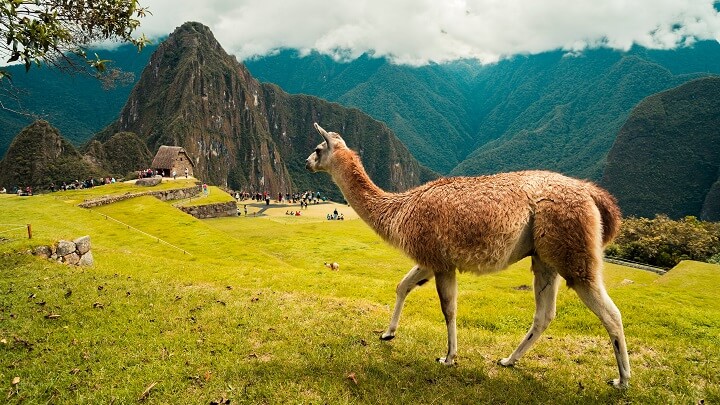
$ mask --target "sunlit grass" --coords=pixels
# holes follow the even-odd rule
[[[198,195],[191,198],[175,202],[174,205],[179,206],[196,206],[213,204],[234,201],[234,198],[216,186],[208,186],[207,192],[200,192]]]
[[[265,207],[262,214],[200,221],[153,197],[136,198],[90,210],[75,206],[82,198],[70,192],[30,197],[5,196],[0,199],[0,224],[32,224],[33,240],[28,240],[24,228],[0,239],[0,396],[10,403],[133,403],[154,382],[146,403],[205,403],[225,397],[236,403],[686,403],[720,402],[720,306],[715,295],[720,283],[720,266],[686,262],[664,276],[608,264],[604,275],[609,292],[622,311],[633,370],[630,390],[618,392],[603,383],[618,373],[607,334],[598,321],[566,287],[560,289],[557,318],[532,350],[513,369],[498,367],[495,362],[511,353],[533,320],[533,293],[516,287],[533,284],[527,259],[505,271],[482,277],[460,275],[458,316],[459,356],[457,367],[445,368],[432,361],[445,352],[446,333],[434,288],[430,284],[410,294],[395,341],[381,343],[378,332],[386,326],[394,299],[394,287],[413,263],[385,244],[361,220],[327,221],[324,216],[336,208],[351,217],[351,210],[344,205],[312,205],[298,217],[284,215],[293,205]],[[36,245],[90,234],[96,266],[77,270],[20,253]],[[341,263],[339,272],[323,267],[326,260]],[[45,319],[48,314],[61,315],[56,319]],[[252,213],[263,209],[252,204]]]

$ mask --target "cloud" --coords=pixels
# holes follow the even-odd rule
[[[720,17],[714,0],[389,0],[213,0],[197,1],[141,0],[141,4],[149,7],[153,15],[142,20],[140,31],[151,37],[165,36],[185,21],[197,21],[209,26],[223,47],[241,60],[268,54],[283,48],[293,48],[305,53],[314,50],[340,58],[352,58],[364,53],[389,57],[398,63],[421,64],[467,58],[488,62],[519,54],[533,54],[551,50],[562,49],[574,54],[588,48],[605,47],[626,50],[635,44],[654,49],[669,49],[689,45],[698,40],[720,40]]]

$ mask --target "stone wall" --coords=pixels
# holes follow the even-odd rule
[[[237,216],[237,201],[229,201],[229,202],[185,207],[181,206],[177,207],[181,210],[199,219],[222,217],[233,216]]]
[[[70,265],[79,266],[94,266],[94,259],[91,251],[90,236],[84,236],[71,241],[61,240],[51,246],[44,245],[36,247],[33,251],[34,255]]]
[[[109,196],[101,197],[97,199],[87,200],[79,204],[79,207],[84,208],[91,208],[104,205],[109,204],[128,199],[146,195],[151,195],[163,201],[175,200],[188,198],[196,196],[201,192],[201,186],[194,186],[181,189],[162,190],[133,193],[129,193],[121,195]]]

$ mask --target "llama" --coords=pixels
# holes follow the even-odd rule
[[[335,271],[339,270],[339,265],[337,262],[333,262],[331,263],[325,262],[324,265],[328,268]]]
[[[366,173],[358,155],[348,148],[339,134],[326,131],[315,122],[315,127],[324,140],[305,161],[309,172],[327,171],[358,215],[386,241],[411,257],[417,263],[397,285],[395,305],[388,329],[380,337],[384,340],[394,339],[405,298],[414,288],[434,278],[447,329],[448,350],[446,355],[436,360],[447,366],[453,365],[457,350],[456,317],[457,280],[456,271],[481,274],[499,271],[527,256],[531,256],[536,309],[532,325],[516,349],[507,357],[498,361],[501,366],[513,366],[538,339],[556,314],[556,299],[561,276],[582,301],[600,320],[609,334],[619,370],[619,378],[607,382],[618,388],[627,388],[631,372],[620,312],[607,293],[602,278],[602,248],[618,234],[621,215],[613,196],[594,184],[546,171],[524,171],[476,177],[441,178],[404,192],[388,193],[376,186]]]

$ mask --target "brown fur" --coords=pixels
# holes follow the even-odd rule
[[[602,248],[618,234],[621,218],[615,199],[605,190],[589,182],[546,171],[525,171],[474,177],[441,178],[405,192],[389,194],[376,186],[367,175],[357,154],[349,149],[338,134],[326,131],[314,124],[325,140],[308,158],[306,166],[311,171],[327,171],[358,215],[385,240],[403,251],[417,263],[398,285],[396,303],[390,326],[381,338],[393,339],[405,298],[411,290],[434,276],[448,330],[448,355],[439,360],[446,364],[452,364],[456,349],[456,329],[455,322],[457,287],[454,270],[479,274],[498,271],[527,256],[533,256],[532,268],[535,278],[536,315],[531,329],[513,354],[500,362],[506,366],[513,365],[532,345],[554,317],[558,275],[574,288],[585,304],[600,318],[611,337],[620,374],[613,384],[619,387],[627,387],[630,369],[620,313],[605,291],[602,279]]]
[[[442,178],[402,193],[386,193],[373,184],[367,176],[357,155],[349,149],[341,149],[334,152],[332,176],[353,208],[383,238],[406,253],[420,265],[439,271],[465,271],[480,273],[502,270],[514,262],[534,253],[557,269],[566,280],[585,279],[589,280],[595,277],[601,248],[614,237],[620,222],[619,210],[609,194],[593,184],[546,171],[529,171],[497,174],[491,176]]]

